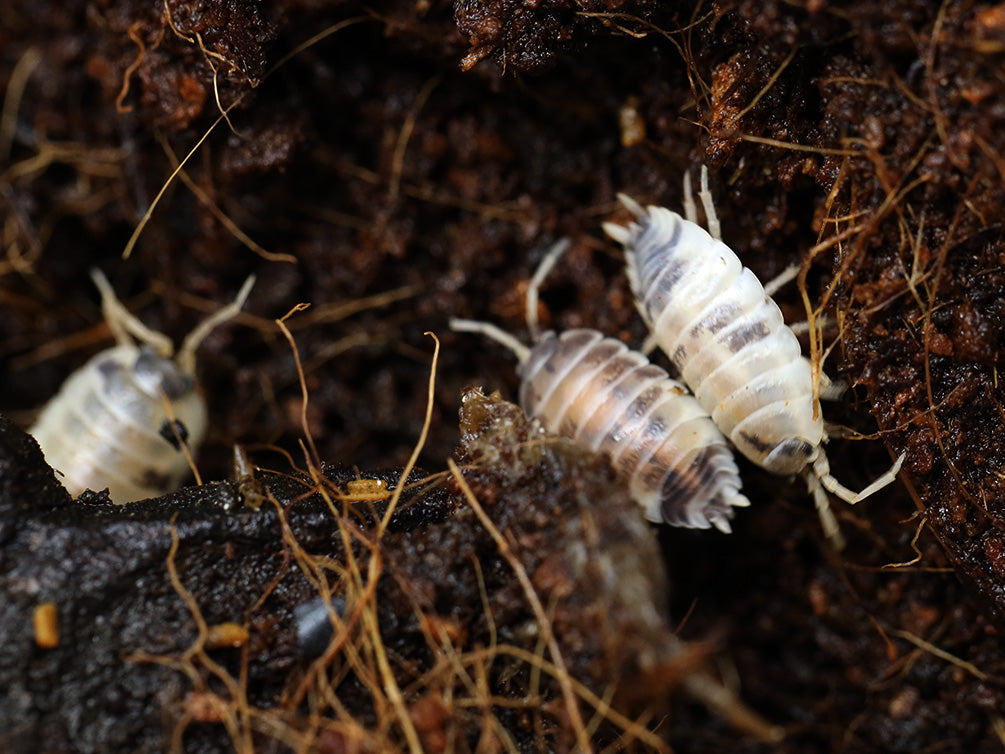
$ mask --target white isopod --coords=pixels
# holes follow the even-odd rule
[[[246,280],[234,302],[203,321],[184,340],[176,355],[170,338],[148,328],[124,308],[101,271],[93,270],[91,275],[102,296],[102,311],[119,345],[101,352],[68,377],[56,396],[44,408],[30,432],[38,442],[50,466],[62,472],[65,487],[74,497],[86,489],[108,489],[112,501],[119,504],[162,495],[177,488],[191,469],[190,460],[177,435],[193,456],[204,437],[207,423],[207,407],[195,381],[195,351],[211,330],[239,313],[254,283],[254,275]]]
[[[520,403],[529,416],[538,418],[547,431],[572,439],[591,450],[608,454],[615,469],[628,482],[630,491],[650,521],[694,528],[714,526],[727,533],[734,507],[750,505],[742,493],[738,469],[725,439],[695,399],[667,373],[619,341],[585,329],[537,334],[537,288],[566,245],[563,241],[546,256],[531,283],[527,297],[527,320],[535,344],[529,348],[492,324],[452,318],[453,330],[483,333],[511,349],[519,360]]]
[[[843,542],[823,487],[850,503],[858,502],[893,481],[903,461],[903,454],[889,471],[859,493],[845,488],[831,474],[822,444],[826,438],[818,400],[814,395],[812,369],[791,329],[784,322],[780,310],[754,275],[719,238],[718,224],[703,167],[700,195],[712,234],[695,223],[697,212],[685,176],[685,218],[666,208],[651,206],[645,209],[626,196],[619,197],[636,218],[628,227],[607,223],[604,231],[624,246],[629,280],[639,309],[656,342],[680,371],[681,377],[724,434],[750,460],[775,474],[803,474],[812,493],[825,529],[836,544]]]

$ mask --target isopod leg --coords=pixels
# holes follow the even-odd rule
[[[808,488],[812,494],[824,532],[838,550],[843,549],[845,541],[840,531],[827,496],[828,491],[850,504],[856,504],[894,481],[906,456],[906,452],[899,457],[890,469],[860,492],[855,492],[842,485],[830,474],[829,463],[822,448],[811,469],[804,473]]]
[[[765,294],[770,297],[781,288],[796,277],[799,273],[800,269],[800,265],[790,265],[783,270],[780,274],[770,280],[763,286]]]
[[[103,315],[119,345],[134,345],[133,338],[152,347],[163,357],[170,358],[173,353],[173,343],[167,336],[149,328],[127,310],[117,297],[110,283],[101,270],[93,267],[90,272],[92,280],[100,292]]]
[[[721,241],[721,227],[714,206],[713,198],[708,186],[708,171],[706,166],[702,165],[700,177],[700,186],[699,197],[706,215],[708,230],[709,234],[716,240]]]
[[[814,462],[813,473],[825,488],[849,504],[855,504],[869,497],[895,480],[898,473],[906,456],[906,451],[900,455],[890,469],[865,488],[859,492],[853,491],[842,485],[830,474],[829,464],[825,455],[822,450]]]
[[[843,550],[846,543],[830,505],[829,499],[826,491],[820,480],[813,471],[808,471],[804,474],[809,491],[813,496],[815,505],[825,536],[829,539],[836,550]]]
[[[567,237],[558,241],[546,252],[528,285],[526,296],[526,320],[532,339],[537,340],[539,333],[538,309],[539,291],[545,279],[568,248],[571,242]]]
[[[691,177],[690,170],[686,170],[683,177],[683,207],[685,219],[697,225],[698,219],[697,207],[694,200],[693,192],[691,186]]]
[[[830,378],[821,370],[819,384],[819,398],[822,400],[834,401],[839,399],[848,387],[847,383],[843,380],[834,380]]]

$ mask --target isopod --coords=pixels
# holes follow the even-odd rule
[[[740,491],[741,484],[736,464],[726,441],[699,403],[663,370],[620,341],[586,329],[538,334],[536,319],[537,288],[567,243],[561,242],[544,258],[527,292],[527,321],[535,344],[529,348],[493,324],[452,318],[451,327],[455,330],[481,333],[508,347],[517,357],[520,381],[519,402],[529,416],[537,418],[547,431],[569,438],[594,451],[607,453],[614,468],[628,483],[631,493],[650,521],[694,528],[714,527],[729,533],[733,507],[750,505]]]
[[[74,497],[86,489],[108,489],[112,502],[123,503],[159,496],[178,487],[191,468],[190,455],[195,455],[207,429],[207,406],[195,380],[195,352],[202,341],[214,328],[238,314],[254,283],[254,275],[248,278],[234,301],[202,322],[186,337],[176,355],[170,338],[150,329],[125,309],[102,273],[96,269],[90,274],[101,294],[103,314],[119,345],[101,352],[67,378],[57,395],[47,403],[30,432],[39,444],[50,466],[62,472],[64,485]]]
[[[905,456],[901,455],[890,470],[860,492],[849,490],[832,477],[822,444],[826,439],[818,398],[814,395],[812,368],[792,330],[785,324],[780,310],[756,277],[719,238],[718,224],[707,183],[707,172],[703,167],[700,195],[712,233],[708,233],[695,222],[697,213],[685,177],[685,218],[665,207],[643,207],[624,195],[619,198],[636,219],[627,227],[609,223],[603,226],[609,236],[624,245],[628,277],[640,312],[652,331],[653,337],[722,432],[745,457],[769,471],[780,475],[803,474],[813,495],[826,532],[839,546],[842,540],[823,487],[851,504],[862,500],[893,481]]]

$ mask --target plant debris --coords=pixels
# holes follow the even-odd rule
[[[533,432],[518,407],[471,393],[464,404],[462,455],[469,470],[444,485],[417,472],[384,537],[378,531],[386,502],[343,494],[360,474],[331,468],[299,479],[262,475],[271,503],[257,511],[243,506],[231,481],[189,488],[157,500],[116,507],[99,494],[74,503],[56,483],[33,441],[8,423],[2,424],[3,481],[0,513],[9,526],[4,536],[1,625],[6,637],[0,667],[0,745],[5,751],[132,750],[183,746],[185,751],[276,750],[280,744],[325,747],[338,738],[372,750],[451,745],[462,752],[489,738],[537,749],[634,739],[663,750],[663,739],[647,729],[667,709],[668,693],[700,669],[708,650],[690,649],[670,632],[659,550],[652,531],[601,458]],[[30,629],[34,609],[57,606],[61,640],[46,645]],[[333,623],[320,646],[304,646],[304,607],[318,611]],[[528,575],[529,593],[513,577],[512,562]],[[466,506],[459,489],[487,501]],[[505,536],[511,564],[492,536]],[[545,631],[554,637],[550,655],[543,645]],[[81,702],[100,714],[77,715]]]

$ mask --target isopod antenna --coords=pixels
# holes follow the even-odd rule
[[[256,275],[250,275],[245,281],[233,302],[215,313],[198,325],[184,339],[176,357],[176,362],[182,370],[188,373],[194,373],[195,365],[195,353],[201,343],[215,328],[239,314],[245,303],[256,280]]]
[[[562,238],[551,246],[545,253],[529,283],[526,295],[525,319],[532,341],[536,343],[541,337],[538,314],[539,291],[545,279],[570,246],[571,240],[567,238]],[[450,328],[456,332],[469,332],[481,334],[501,344],[512,352],[521,364],[527,360],[531,351],[513,335],[490,323],[475,320],[452,317],[449,321]]]
[[[456,332],[468,332],[481,334],[497,342],[510,350],[516,357],[519,362],[523,363],[530,356],[530,349],[514,336],[494,324],[482,321],[460,318],[450,318],[449,323],[450,328]]]
[[[526,303],[525,318],[532,340],[536,342],[540,336],[538,313],[539,291],[545,279],[570,246],[571,240],[567,237],[558,241],[547,250],[530,281],[526,294]]]

